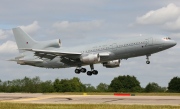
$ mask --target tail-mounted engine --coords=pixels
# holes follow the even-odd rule
[[[100,57],[99,54],[89,54],[85,55],[86,54],[82,55],[80,59],[83,63],[90,64],[98,63],[100,61]]]
[[[120,60],[114,60],[112,61],[105,62],[104,61],[103,66],[107,68],[113,68],[121,66],[120,65]]]
[[[59,39],[54,39],[56,40],[45,41],[41,42],[41,45],[39,45],[43,47],[41,48],[45,48],[52,47],[57,48],[61,47],[61,40]]]

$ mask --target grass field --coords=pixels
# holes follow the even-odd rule
[[[104,104],[32,104],[16,103],[4,103],[0,102],[0,109],[180,109],[180,106],[159,106],[143,105],[120,105]]]

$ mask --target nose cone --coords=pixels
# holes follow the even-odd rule
[[[174,47],[177,43],[178,42],[173,41],[173,45]]]
[[[173,41],[168,42],[171,44],[168,44],[172,47],[176,45],[177,43],[176,42],[172,40]]]
[[[166,41],[164,45],[165,46],[169,48],[175,46],[177,43],[175,41],[171,40],[172,41]]]

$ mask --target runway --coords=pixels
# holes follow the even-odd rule
[[[7,102],[26,103],[30,103],[49,104],[126,104],[131,105],[135,104],[146,105],[173,105],[180,106],[180,96],[123,96],[105,95],[67,95],[49,94],[44,94],[38,93],[38,94],[20,93],[0,93],[0,102]]]

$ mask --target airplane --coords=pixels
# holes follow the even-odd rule
[[[149,57],[153,54],[170,48],[176,45],[177,44],[175,41],[168,37],[163,37],[159,38],[155,37],[143,37],[128,39],[123,39],[119,40],[109,41],[93,44],[74,47],[62,48],[61,46],[62,44],[60,39],[58,39],[47,41],[36,41],[19,27],[17,27],[12,29],[18,48],[20,55],[14,58],[15,59],[10,59],[10,61],[14,61],[21,65],[28,65],[37,67],[50,68],[63,68],[76,67],[75,72],[76,74],[85,73],[89,76],[98,74],[98,71],[94,69],[94,64],[97,64],[102,63],[103,66],[107,68],[113,68],[120,67],[121,61],[122,59],[126,59],[141,56],[146,56],[147,61],[146,62],[147,64],[151,64],[150,63]],[[87,72],[87,69],[82,67],[87,65],[89,65],[91,70]]]

